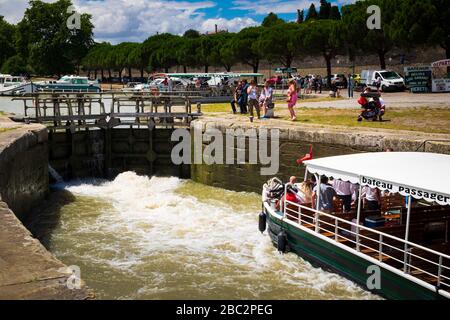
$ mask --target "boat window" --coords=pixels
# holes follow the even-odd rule
[[[3,84],[5,79],[4,78],[0,78],[0,84]]]

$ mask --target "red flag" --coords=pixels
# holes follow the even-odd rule
[[[304,161],[312,160],[313,158],[313,147],[311,144],[310,148],[310,152],[307,154],[302,158],[300,158],[297,160],[297,164],[299,165],[303,164]]]

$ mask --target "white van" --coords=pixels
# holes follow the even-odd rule
[[[377,78],[381,78],[381,82],[380,89],[383,91],[399,90],[403,90],[406,88],[404,79],[400,75],[394,71],[384,70],[363,70],[361,73],[361,83],[371,87],[375,87]]]

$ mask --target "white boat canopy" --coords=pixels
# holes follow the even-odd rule
[[[358,184],[392,192],[399,193],[404,196],[411,196],[417,199],[424,199],[430,202],[436,202],[442,205],[450,205],[450,155],[412,152],[387,152],[383,153],[369,153],[337,156],[305,161],[308,172]]]

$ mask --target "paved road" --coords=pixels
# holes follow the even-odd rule
[[[450,108],[450,93],[420,94],[415,94],[404,92],[399,93],[383,93],[382,96],[389,108],[425,107],[442,108]],[[357,101],[359,94],[355,92],[355,96],[352,100],[347,98],[340,100],[316,102],[310,102],[299,100],[297,107],[318,108],[337,108],[346,109],[359,108]],[[347,97],[347,92],[342,91],[343,97]],[[326,94],[322,94],[321,97],[326,97]]]

